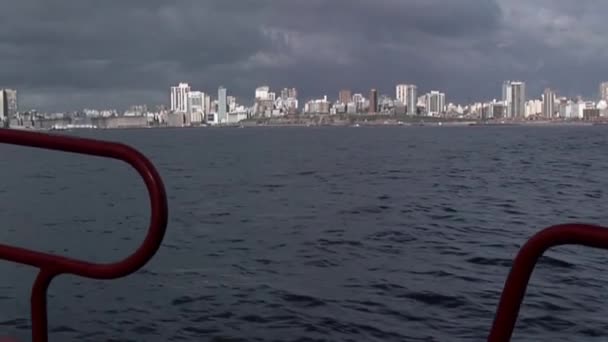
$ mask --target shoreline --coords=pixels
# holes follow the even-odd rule
[[[18,126],[8,127],[9,129],[42,132],[87,131],[120,130],[166,129],[209,129],[264,128],[296,127],[309,128],[332,127],[359,128],[368,127],[517,127],[573,127],[608,126],[608,122],[592,121],[503,121],[499,122],[489,121],[484,122],[471,120],[469,121],[442,121],[437,118],[433,118],[428,122],[422,121],[403,122],[392,119],[383,121],[379,120],[369,121],[361,121],[347,122],[343,121],[335,122],[295,122],[289,121],[283,122],[270,120],[266,122],[244,122],[226,125],[176,126],[140,126],[108,128],[88,127],[75,127],[55,129],[51,128],[39,128]]]

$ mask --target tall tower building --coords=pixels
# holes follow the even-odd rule
[[[407,104],[407,93],[408,85],[404,84],[400,84],[396,86],[396,99],[400,102],[405,105]]]
[[[506,118],[514,119],[523,118],[525,117],[525,105],[526,99],[525,82],[515,81],[506,81],[503,83],[502,92],[503,102],[506,107]]]
[[[511,82],[511,102],[511,110],[510,117],[514,119],[521,119],[525,117],[525,107],[526,97],[525,82]]]
[[[555,101],[556,95],[554,91],[548,88],[544,90],[543,95],[542,109],[543,117],[549,119],[553,118],[553,117],[555,113]]]
[[[406,90],[406,99],[405,103],[408,116],[413,116],[417,114],[417,104],[418,100],[417,87],[416,85],[407,85]]]
[[[170,95],[171,99],[171,111],[176,112],[183,113],[187,113],[188,109],[188,95],[190,92],[190,86],[186,83],[179,83],[179,85],[175,87],[171,87],[171,91]]]
[[[378,94],[376,89],[371,89],[370,92],[369,105],[368,112],[372,114],[377,113],[378,111]]]
[[[218,112],[217,110],[218,118],[220,123],[224,123],[228,121],[227,112],[227,93],[226,88],[222,87],[219,87],[218,90]]]
[[[510,117],[511,109],[510,111],[511,105],[511,81],[504,81],[502,87],[502,100],[504,105],[506,109],[506,117],[508,118]]]
[[[4,90],[0,90],[0,127],[8,128],[9,126],[10,120],[8,114],[7,102]]]
[[[17,116],[18,112],[18,106],[17,91],[12,89],[0,89],[0,127],[9,127],[11,119]]]
[[[396,99],[400,102],[406,106],[407,114],[411,116],[415,115],[417,112],[417,100],[418,96],[417,91],[417,86],[412,84],[400,84],[396,86]]]
[[[426,95],[426,102],[425,106],[429,115],[438,115],[444,113],[445,109],[445,94],[438,91],[432,91]]]
[[[600,85],[599,90],[600,100],[604,100],[608,101],[608,82],[602,82]]]

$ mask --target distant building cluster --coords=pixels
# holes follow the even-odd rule
[[[253,104],[249,106],[239,104],[236,97],[230,96],[227,88],[219,86],[216,95],[192,89],[189,84],[183,82],[169,88],[169,106],[161,105],[151,109],[146,105],[135,105],[122,112],[111,109],[89,109],[68,113],[40,113],[34,110],[19,112],[17,91],[13,89],[0,89],[0,127],[26,128],[83,127],[106,128],[141,127],[182,127],[202,125],[232,125],[247,119],[258,118],[330,117],[334,115],[389,115],[417,117],[459,118],[477,120],[585,120],[608,119],[608,82],[602,82],[599,87],[599,98],[591,100],[580,97],[572,98],[560,96],[554,89],[546,88],[538,98],[527,99],[526,82],[509,80],[502,83],[502,93],[498,99],[462,105],[448,102],[445,93],[439,90],[432,90],[419,95],[419,89],[415,84],[403,83],[396,85],[394,95],[380,94],[377,89],[357,93],[349,89],[339,89],[334,100],[326,95],[307,100],[300,106],[297,88],[283,88],[278,93],[266,85],[258,86],[253,93]]]
[[[212,96],[201,91],[192,91],[188,83],[180,83],[176,86],[171,87],[170,92],[170,110],[167,114],[167,119],[172,126],[185,126],[207,124],[229,124],[236,123],[248,117],[248,109],[243,106],[238,105],[235,97],[228,95],[227,88],[220,86],[217,91],[217,98],[212,100]]]
[[[251,112],[253,116],[260,117],[264,117],[283,116],[298,113],[298,94],[296,88],[284,88],[280,93],[278,97],[276,93],[271,91],[270,86],[262,86],[257,88],[256,87],[254,105]]]
[[[439,90],[432,90],[421,95],[416,84],[396,84],[394,96],[379,93],[377,89],[370,89],[368,93],[354,92],[350,89],[340,89],[334,101],[326,95],[319,98],[307,100],[300,109],[296,88],[284,88],[279,95],[271,90],[269,86],[261,86],[255,89],[253,107],[236,106],[236,100],[226,96],[225,88],[219,87],[217,100],[213,101],[208,97],[200,100],[204,104],[202,109],[198,110],[199,115],[191,118],[191,122],[204,122],[212,124],[234,123],[246,118],[258,117],[263,118],[300,114],[309,115],[338,115],[347,114],[424,116],[486,120],[552,120],[556,119],[579,120],[608,117],[607,105],[608,99],[608,82],[601,83],[598,101],[585,100],[580,97],[574,98],[559,97],[553,89],[545,89],[538,99],[527,99],[526,83],[522,81],[507,80],[503,82],[501,98],[489,101],[472,103],[464,105],[447,102],[445,93]],[[193,94],[185,82],[171,89],[171,112],[183,112],[194,116],[192,106],[188,107],[187,96],[183,95],[186,105],[180,107],[176,98],[182,94]],[[197,98],[204,94],[195,92]]]

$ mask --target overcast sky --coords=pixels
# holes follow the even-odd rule
[[[608,78],[608,40],[605,27],[608,0],[195,0],[113,0],[93,1],[71,0],[0,0],[0,87],[18,88],[22,110],[34,107],[44,110],[78,109],[86,106],[123,108],[130,104],[146,103],[153,104],[168,103],[168,88],[179,81],[189,82],[193,88],[217,94],[217,86],[224,85],[232,95],[250,100],[257,85],[267,84],[274,88],[293,86],[298,88],[302,99],[326,94],[333,100],[341,87],[366,93],[373,87],[393,96],[395,83],[416,83],[422,93],[435,88],[446,92],[448,103],[498,98],[503,79],[520,79],[528,82],[528,97],[539,95],[543,87],[553,86],[563,95],[596,96],[599,82]]]

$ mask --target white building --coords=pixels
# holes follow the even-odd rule
[[[608,82],[602,82],[600,85],[599,93],[600,97],[600,100],[604,100],[608,101]]]
[[[544,90],[544,92],[542,98],[543,105],[542,106],[542,113],[544,118],[550,119],[554,117],[556,112],[555,107],[556,95],[554,91],[548,88]]]
[[[505,117],[508,118],[510,117],[511,109],[511,102],[512,98],[511,93],[512,88],[511,85],[511,81],[504,81],[502,87],[502,100],[505,106],[506,110]]]
[[[427,114],[432,116],[439,115],[445,112],[445,94],[438,91],[434,90],[425,95],[425,106]]]
[[[412,84],[400,84],[396,86],[396,99],[402,104],[406,106],[408,115],[412,116],[416,114],[418,101],[417,86]]]
[[[269,100],[269,98],[270,88],[267,86],[262,86],[255,89],[255,99],[258,100]]]
[[[417,113],[417,96],[418,98],[417,90],[417,86],[415,85],[408,85],[407,87],[406,96],[406,100],[407,114],[411,116],[416,115]],[[445,97],[444,100],[445,102]]]
[[[12,118],[14,118],[18,113],[18,108],[17,91],[12,89],[0,89],[0,122],[3,122],[5,124]]]
[[[205,106],[206,94],[202,92],[198,91],[193,91],[188,94],[188,107],[187,114],[190,115],[190,119],[192,123],[202,123],[205,119],[205,115],[209,113],[205,110]]]
[[[404,105],[406,105],[407,99],[407,89],[408,85],[404,84],[400,84],[396,86],[396,99]]]
[[[506,117],[512,119],[519,118],[523,118],[526,113],[526,95],[525,82],[517,81],[505,81],[503,84],[503,101],[507,108],[507,113]]]
[[[227,98],[227,92],[226,88],[220,86],[218,89],[218,108],[217,112],[218,116],[218,119],[220,123],[227,123],[228,121],[227,113],[228,109]]]
[[[176,112],[183,113],[187,113],[188,109],[188,95],[190,92],[190,86],[186,83],[181,83],[177,86],[171,87],[171,111]]]
[[[525,106],[525,117],[535,116],[539,115],[544,112],[543,111],[543,101],[537,99],[533,100],[526,101]]]

